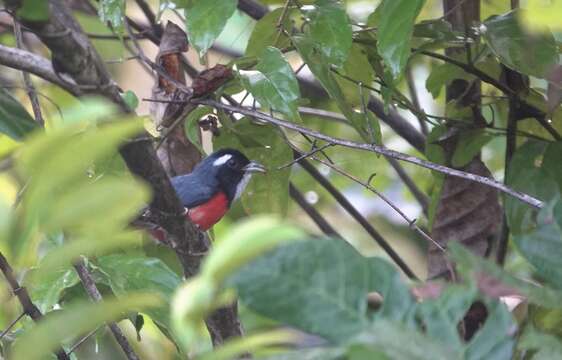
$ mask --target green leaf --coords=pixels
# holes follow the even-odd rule
[[[64,290],[78,284],[80,280],[75,270],[67,267],[67,268],[58,269],[45,272],[43,269],[33,269],[26,274],[25,283],[26,287],[29,289],[32,300],[42,313],[44,314],[53,310],[54,305],[58,304],[61,296]]]
[[[346,350],[342,348],[339,347],[335,348],[312,348],[310,349],[306,348],[266,357],[262,360],[341,360],[345,354]],[[376,358],[372,358],[368,360],[380,360]]]
[[[165,301],[160,306],[154,307],[145,311],[159,326],[170,330],[170,314],[169,312],[170,302],[177,287],[182,283],[182,279],[165,264],[160,259],[135,255],[117,254],[100,257],[95,261],[96,272],[100,274],[110,286],[113,292],[119,297],[126,297],[130,293],[137,291],[160,295]]]
[[[560,188],[562,189],[562,168],[560,165],[560,160],[562,157],[562,141],[556,141],[558,142],[549,143],[544,153],[542,164],[542,168],[546,171],[553,180],[557,182]]]
[[[316,78],[326,90],[330,96],[336,103],[344,115],[348,120],[353,121],[353,112],[349,104],[346,103],[343,93],[330,68],[329,62],[325,57],[318,45],[308,37],[296,36],[292,38],[294,44],[302,58]]]
[[[219,240],[215,245],[214,250],[207,258],[203,267],[202,276],[211,278],[218,283],[222,283],[225,278],[253,259],[260,254],[275,247],[282,243],[301,239],[306,235],[299,229],[289,225],[283,224],[278,220],[271,217],[262,216],[252,218],[235,227],[224,239]]]
[[[561,358],[562,350],[562,342],[555,336],[548,334],[542,333],[538,331],[530,325],[525,328],[525,329],[518,343],[518,350],[525,350],[529,351],[534,350],[532,360],[552,360]]]
[[[300,99],[300,93],[298,83],[292,69],[278,49],[273,47],[267,47],[261,54],[255,70],[249,71],[240,70],[240,74],[244,87],[251,92],[254,97],[259,101],[262,106],[270,107],[271,109],[282,112],[289,116],[293,120],[300,120],[296,101]]]
[[[452,243],[449,247],[450,254],[452,259],[456,264],[462,276],[468,279],[479,273],[484,273],[498,280],[501,284],[515,288],[523,296],[532,304],[536,304],[551,309],[562,308],[562,304],[560,300],[562,297],[562,292],[551,288],[547,286],[538,286],[533,283],[516,278],[497,266],[495,263],[475,255],[471,252],[457,243]]]
[[[453,31],[452,26],[449,22],[443,19],[439,19],[435,20],[424,20],[414,25],[413,36],[421,38],[428,38],[441,41],[445,41],[458,42],[464,34],[457,32]]]
[[[241,357],[248,353],[254,353],[257,351],[265,351],[269,347],[284,345],[298,342],[298,335],[289,330],[274,330],[265,332],[249,335],[243,337],[231,339],[224,344],[220,348],[202,355],[199,360],[225,360],[236,359]]]
[[[39,241],[38,237],[32,236],[37,229],[37,224],[45,224],[53,228],[70,225],[67,220],[80,215],[82,220],[87,220],[91,224],[97,224],[99,230],[108,221],[115,225],[114,219],[103,218],[105,210],[109,216],[112,211],[89,191],[82,191],[89,186],[108,196],[107,190],[112,186],[102,185],[106,179],[94,185],[88,175],[95,161],[116,152],[119,144],[142,128],[142,122],[137,121],[122,121],[95,129],[91,128],[85,131],[79,131],[84,128],[78,124],[39,134],[27,141],[17,159],[17,167],[27,183],[27,187],[22,199],[22,216],[18,217],[18,231],[14,233],[17,237],[12,240],[16,256],[24,256],[30,253],[27,247],[30,241]],[[130,217],[132,212],[131,206],[139,208],[141,199],[147,200],[146,190],[135,185],[130,196],[110,194],[115,198],[119,197],[133,200],[132,204],[113,204],[113,211],[126,211],[123,215]],[[69,213],[67,208],[56,207],[60,200],[70,200],[66,204],[74,209],[77,213]],[[92,207],[103,210],[96,213],[91,212]],[[122,213],[115,219],[124,220]],[[92,219],[87,219],[88,214],[94,215]],[[53,214],[53,203],[57,211]],[[55,216],[60,217],[53,223]],[[123,190],[119,187],[125,193],[131,189]]]
[[[409,318],[408,314],[414,304],[408,290],[401,282],[399,274],[387,262],[374,258],[364,258],[351,247],[340,240],[328,239],[314,239],[292,243],[268,253],[246,266],[230,279],[230,284],[237,288],[241,301],[252,310],[278,321],[324,337],[333,342],[342,342],[365,329],[369,323],[366,298],[368,291],[378,291],[385,300],[377,315],[379,317],[405,321]]]
[[[274,10],[268,13],[256,23],[248,42],[245,52],[245,56],[256,56],[256,57],[262,53],[267,46],[274,46],[278,48],[283,48],[290,45],[290,40],[284,32],[281,32],[277,44],[275,44],[279,31],[277,24],[285,8],[281,7]],[[291,9],[289,11],[281,25],[281,29],[290,30],[291,23],[290,16]]]
[[[554,64],[558,63],[558,50],[554,37],[550,32],[546,32],[539,34],[533,34],[526,31],[520,24],[519,17],[523,10],[513,11],[506,14],[497,16],[492,16],[483,23],[484,32],[483,36],[494,54],[499,57],[502,63],[511,68],[522,73],[542,78],[546,77]]]
[[[520,234],[514,235],[514,241],[522,255],[526,259],[537,269],[540,276],[559,289],[562,289],[562,202],[559,195],[546,204],[544,208],[540,210],[536,222],[536,226]]]
[[[418,331],[410,329],[403,324],[380,319],[375,322],[355,338],[354,338],[351,343],[362,344],[372,349],[381,351],[391,359],[412,360],[460,360],[462,358],[459,352],[435,341],[435,339],[427,336]]]
[[[216,149],[229,147],[239,149],[251,159],[259,162],[268,169],[267,173],[254,175],[241,199],[244,208],[249,214],[276,213],[282,216],[287,215],[289,196],[288,192],[291,169],[290,167],[277,171],[277,168],[290,162],[293,158],[292,150],[285,144],[282,138],[278,133],[276,128],[270,125],[259,125],[251,123],[249,118],[242,118],[229,130],[222,128],[220,136],[216,137],[214,144]]]
[[[122,34],[124,31],[124,24],[125,14],[126,0],[99,0],[98,15],[101,21],[105,23],[110,23],[113,28],[119,33]]]
[[[0,87],[0,133],[3,133],[9,136],[15,140],[20,141],[28,134],[39,127],[33,118],[29,114],[22,105],[5,90]]]
[[[352,47],[352,29],[345,11],[339,1],[335,0],[317,0],[312,7],[302,7],[303,12],[309,19],[309,23],[308,32],[310,37],[318,46],[328,64],[332,64],[339,68],[346,60]]]
[[[483,146],[493,139],[493,136],[488,134],[482,129],[477,129],[473,130],[466,130],[461,132],[459,141],[455,148],[451,162],[454,167],[459,168],[466,165],[478,154],[479,154]]]
[[[129,90],[122,94],[122,97],[125,102],[130,109],[134,110],[138,107],[139,103],[138,97],[136,95],[133,91]]]
[[[212,45],[224,28],[229,18],[234,14],[237,4],[237,0],[193,0],[186,3],[185,10],[186,24],[189,41],[197,50],[202,57]]]
[[[463,79],[469,81],[473,80],[475,78],[473,75],[469,74],[457,66],[450,63],[442,63],[444,64],[434,65],[433,64],[431,72],[426,81],[426,88],[432,95],[434,99],[437,99],[443,88],[451,83],[454,79]]]
[[[28,21],[35,21],[39,22],[48,20],[50,15],[49,10],[49,2],[42,0],[23,0],[21,6],[17,11],[17,15],[21,18]]]
[[[374,113],[367,109],[365,113],[366,121],[366,133],[368,134],[368,138],[370,142],[378,145],[382,145],[382,133],[380,124],[378,119]]]
[[[46,209],[50,203],[55,203],[54,198],[70,184],[78,185],[80,181],[84,183],[91,181],[87,176],[89,169],[96,160],[115,152],[119,144],[127,138],[142,129],[142,122],[138,119],[133,121],[123,121],[96,129],[91,129],[81,134],[77,134],[78,126],[55,130],[45,135],[38,136],[30,140],[22,151],[18,160],[18,165],[24,174],[32,178],[23,200],[26,204],[27,209],[40,213],[40,209]]]
[[[360,91],[357,81],[367,85],[374,83],[375,76],[373,68],[369,62],[366,52],[366,48],[355,44],[351,48],[349,55],[342,68],[337,70],[339,72],[356,81],[353,82],[335,74],[335,77],[341,88],[347,103],[350,106],[354,108],[362,107],[363,102],[367,103],[369,96],[369,90]],[[363,95],[363,100],[361,99],[361,95]]]
[[[544,164],[541,160],[546,148],[545,144],[539,142],[529,141],[517,149],[509,165],[506,178],[506,184],[516,190],[521,191],[544,200],[551,199],[559,193],[559,186],[557,183],[541,165]],[[536,210],[521,202],[511,197],[505,196],[505,210],[510,229],[513,235],[517,235],[530,228],[534,227],[533,215]]]
[[[446,287],[438,299],[434,300],[428,300],[421,303],[418,308],[419,315],[427,334],[434,339],[438,339],[443,345],[447,345],[458,350],[462,347],[462,342],[458,333],[458,325],[472,304],[477,295],[475,289],[457,285],[451,285]]]
[[[506,305],[499,301],[486,301],[487,316],[486,321],[483,326],[474,336],[469,343],[465,353],[465,360],[485,360],[489,359],[506,360],[512,359],[513,350],[515,342],[514,335],[515,335],[516,325]]]
[[[99,180],[68,189],[57,197],[57,202],[48,206],[50,210],[46,213],[42,224],[46,231],[50,232],[64,229],[68,231],[98,228],[98,230],[117,229],[125,225],[137,215],[139,210],[150,200],[148,187],[133,179],[122,179],[106,177]]]
[[[51,274],[65,270],[72,265],[74,261],[82,256],[89,257],[100,256],[118,250],[134,246],[140,246],[142,243],[142,236],[140,232],[128,231],[117,232],[119,230],[114,230],[109,234],[99,234],[99,232],[94,235],[90,234],[85,235],[77,239],[68,239],[63,245],[53,248],[42,260],[37,271],[34,271],[29,277],[30,284],[40,284],[44,281],[49,281]]]
[[[63,342],[85,333],[107,322],[121,318],[124,312],[133,311],[138,311],[153,307],[161,303],[161,299],[153,295],[139,294],[131,295],[126,298],[117,300],[105,300],[99,303],[93,303],[89,301],[81,302],[65,307],[64,310],[55,312],[19,337],[13,348],[12,359],[17,360],[40,360],[59,346]]]
[[[535,305],[532,305],[527,308],[528,312],[527,315],[528,323],[531,324],[539,331],[551,334],[557,336],[558,338],[562,338],[562,309],[550,309]]]
[[[444,164],[446,160],[446,155],[443,148],[439,143],[439,141],[447,132],[447,127],[444,125],[439,125],[432,128],[426,140],[425,149],[425,155],[428,160],[440,164]]]
[[[414,22],[426,0],[383,0],[380,6],[380,14],[378,32],[378,40],[377,47],[386,65],[390,70],[394,78],[399,78],[407,63],[410,53],[410,42],[413,31]]]
[[[205,153],[202,146],[201,139],[201,133],[200,129],[199,122],[205,115],[213,113],[213,108],[206,106],[199,106],[194,110],[190,112],[185,121],[185,132],[187,137],[190,142],[196,146],[200,153],[204,155]]]
[[[118,114],[119,110],[116,105],[102,98],[88,96],[81,99],[79,103],[74,104],[70,107],[64,109],[63,118],[61,121],[61,125],[66,126],[70,125],[75,126],[80,125],[87,127],[88,125],[101,123],[105,120],[114,119],[114,116]]]
[[[181,345],[192,353],[197,351],[196,347],[201,343],[200,327],[207,315],[213,310],[231,303],[234,299],[234,293],[231,289],[224,290],[224,284],[225,278],[235,272],[242,266],[264,252],[284,243],[301,239],[305,235],[300,229],[284,224],[272,217],[261,216],[252,218],[238,225],[225,237],[215,242],[213,250],[206,258],[200,274],[189,280],[177,290],[172,303],[172,325]]]

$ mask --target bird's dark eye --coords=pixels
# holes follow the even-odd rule
[[[237,161],[233,159],[229,159],[231,160],[228,160],[227,165],[231,168],[236,168],[237,166]]]

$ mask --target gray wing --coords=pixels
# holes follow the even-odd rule
[[[176,176],[171,179],[172,184],[183,205],[188,208],[192,208],[201,204],[209,200],[213,196],[215,191],[213,189],[217,187],[211,186],[197,177],[191,174]]]

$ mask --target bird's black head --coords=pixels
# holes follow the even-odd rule
[[[226,194],[228,198],[229,202],[236,200],[242,193],[254,172],[265,172],[265,168],[257,162],[251,161],[243,154],[239,151],[234,149],[222,149],[213,153],[203,160],[194,171],[198,172],[200,175],[212,177]]]

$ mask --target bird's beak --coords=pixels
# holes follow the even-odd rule
[[[254,161],[252,161],[244,167],[243,170],[250,173],[257,172],[265,173],[266,172],[266,168],[262,165]]]

